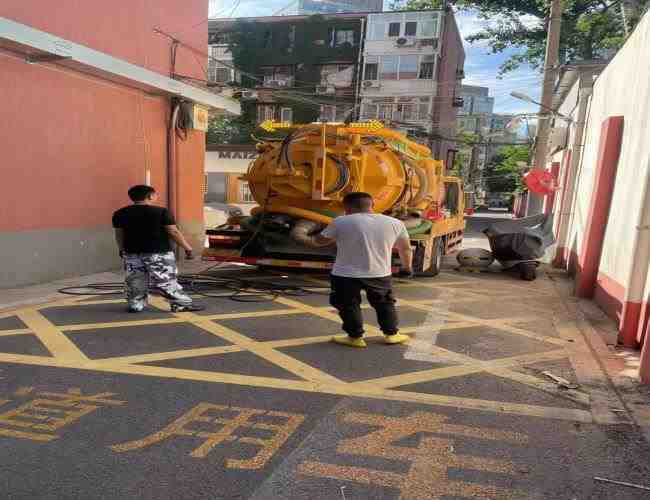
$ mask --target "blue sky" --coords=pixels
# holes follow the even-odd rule
[[[510,53],[490,54],[489,50],[485,45],[465,43],[466,59],[464,84],[480,85],[490,88],[490,95],[495,97],[495,112],[506,113],[515,113],[536,112],[536,106],[520,101],[509,96],[510,91],[516,90],[527,94],[537,100],[541,89],[541,77],[537,71],[529,68],[523,68],[509,74],[502,79],[498,79],[498,67],[506,60]],[[209,0],[211,16],[226,17],[242,17],[272,15],[291,4],[291,0]],[[485,25],[486,21],[481,20],[472,12],[457,13],[457,21],[463,38],[478,31]]]

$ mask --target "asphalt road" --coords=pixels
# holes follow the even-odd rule
[[[498,273],[464,275],[448,268],[438,278],[396,283],[403,331],[413,337],[408,345],[384,346],[371,311],[366,309],[368,349],[345,348],[328,341],[340,329],[336,315],[328,307],[324,276],[270,276],[265,279],[301,284],[304,292],[258,302],[238,302],[226,297],[202,300],[210,307],[200,314],[172,314],[159,298],[141,315],[127,314],[121,300],[114,297],[62,298],[61,302],[13,311],[0,317],[0,440],[2,444],[0,493],[8,499],[133,499],[449,499],[453,498],[592,499],[648,499],[648,491],[594,481],[596,476],[650,486],[650,450],[635,429],[586,346],[563,300],[548,277],[527,284]],[[546,370],[579,385],[578,389],[563,389],[541,373]]]

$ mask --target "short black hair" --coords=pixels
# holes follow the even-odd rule
[[[361,211],[367,211],[371,209],[373,204],[373,199],[371,195],[367,193],[363,192],[352,192],[345,195],[343,199],[343,205],[348,208]]]
[[[146,199],[156,191],[153,187],[146,185],[135,185],[128,190],[128,195],[131,200],[135,202],[147,200]]]

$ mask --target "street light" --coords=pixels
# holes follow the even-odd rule
[[[513,91],[509,94],[515,98],[526,102],[538,105],[542,108],[546,109],[552,112],[554,116],[556,116],[566,121],[571,122],[572,120],[571,118],[558,112],[558,111],[535,100],[531,97],[526,94],[517,91]],[[539,114],[537,118],[543,119],[548,117]]]

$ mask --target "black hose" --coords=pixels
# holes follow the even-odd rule
[[[330,291],[317,291],[318,286],[310,286],[293,282],[287,278],[278,279],[234,276],[221,276],[217,274],[225,269],[210,272],[214,266],[197,274],[182,274],[178,276],[178,281],[188,292],[210,298],[227,299],[239,302],[264,302],[273,301],[282,296],[328,295]],[[120,282],[106,282],[66,287],[58,290],[62,294],[78,296],[119,295],[124,295],[124,284]]]

